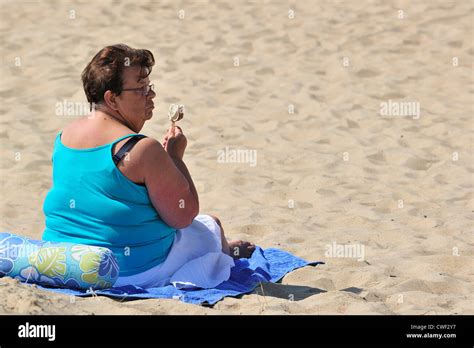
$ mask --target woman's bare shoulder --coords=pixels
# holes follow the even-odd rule
[[[139,154],[142,159],[145,159],[150,157],[159,156],[160,154],[164,154],[165,152],[161,143],[152,137],[146,136],[146,137],[142,139],[138,142],[135,144],[134,149],[136,148],[136,153]]]
[[[97,123],[93,124],[90,122],[86,122],[82,120],[75,120],[62,129],[61,141],[67,146],[75,148],[90,148],[104,145],[112,143],[117,139],[125,135],[136,133],[127,127],[124,126],[110,125],[106,127]]]
[[[126,161],[121,161],[118,166],[121,171],[135,182],[144,183],[146,182],[146,178],[152,176],[157,170],[162,169],[166,154],[161,144],[156,140],[150,137],[146,137],[137,142],[130,151]],[[114,152],[118,152],[122,144],[119,144]]]

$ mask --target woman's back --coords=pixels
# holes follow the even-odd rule
[[[160,263],[165,259],[173,241],[176,229],[166,224],[160,217],[150,200],[146,186],[134,182],[118,169],[112,158],[112,148],[115,154],[126,141],[136,133],[117,128],[100,133],[100,128],[90,129],[86,127],[78,128],[66,128],[67,138],[62,139],[63,132],[57,133],[53,154],[53,185],[46,197],[43,208],[46,219],[46,227],[42,239],[56,241],[67,241],[106,247],[110,248],[118,259],[121,269],[121,275],[129,275],[141,272]],[[133,167],[127,160],[123,166]]]
[[[78,149],[87,149],[109,144],[121,137],[130,134],[137,134],[125,126],[114,124],[109,120],[108,122],[92,122],[86,119],[82,119],[74,122],[64,128],[61,137],[62,144],[69,148]],[[133,182],[139,184],[143,185],[144,181],[141,172],[140,164],[133,160],[133,157],[129,156],[124,160],[122,160],[117,166],[122,173]],[[115,143],[112,149],[111,155],[116,154],[130,138],[126,138]],[[138,158],[143,147],[136,145],[133,151],[134,157]]]

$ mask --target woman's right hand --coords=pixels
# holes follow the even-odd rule
[[[182,159],[187,145],[187,139],[184,135],[181,128],[179,126],[175,126],[169,128],[163,142],[163,147],[170,157],[175,158]]]

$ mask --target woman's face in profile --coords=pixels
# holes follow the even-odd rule
[[[122,93],[117,97],[118,101],[119,112],[126,118],[131,121],[136,120],[149,120],[153,115],[154,104],[153,99],[156,95],[154,91],[150,90],[148,91],[148,95],[146,95],[150,81],[149,77],[141,78],[140,75],[141,70],[140,66],[131,66],[124,69],[122,77],[123,82],[122,87]]]

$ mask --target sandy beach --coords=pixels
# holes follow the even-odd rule
[[[234,3],[206,1],[66,1],[62,2],[1,0],[0,133],[0,230],[40,239],[44,228],[43,202],[52,182],[51,157],[55,135],[77,116],[67,115],[68,103],[85,103],[80,74],[93,55],[104,46],[121,42],[136,48],[148,48],[158,61],[150,78],[157,91],[154,115],[140,132],[161,141],[169,124],[167,117],[168,104],[179,102],[186,105],[186,118],[180,123],[189,141],[184,159],[200,194],[201,212],[219,216],[229,238],[250,240],[264,248],[279,247],[309,261],[325,261],[325,265],[298,269],[284,277],[279,284],[267,284],[240,298],[225,298],[212,308],[182,303],[176,300],[142,300],[122,302],[105,297],[83,299],[54,294],[9,278],[0,278],[0,314],[462,314],[474,314],[473,79],[473,3],[469,1],[262,1]]]

